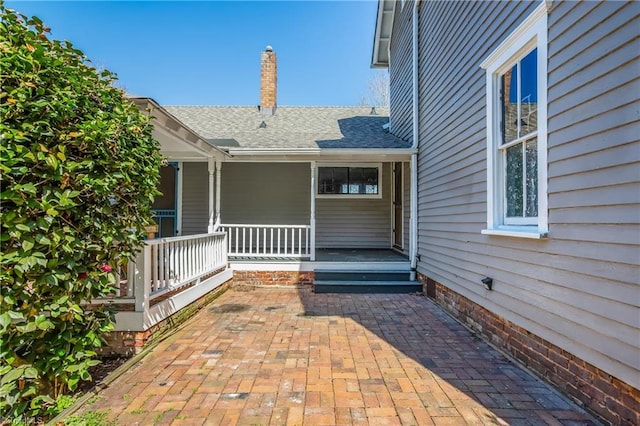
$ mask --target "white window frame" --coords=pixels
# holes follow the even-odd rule
[[[540,4],[489,56],[480,66],[486,70],[487,138],[487,229],[482,230],[482,234],[540,239],[548,236],[547,160],[547,2],[543,0]],[[537,48],[538,102],[537,154],[538,168],[538,217],[519,220],[505,220],[505,168],[501,153],[502,143],[500,124],[500,76],[535,48]]]
[[[383,176],[382,168],[382,163],[318,163],[316,169],[316,181],[315,190],[316,198],[350,199],[381,199],[383,190],[382,180]],[[318,192],[319,188],[319,170],[326,167],[369,168],[377,168],[378,172],[378,194],[321,194]]]

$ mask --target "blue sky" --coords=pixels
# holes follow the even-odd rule
[[[256,105],[259,100],[260,52],[268,45],[272,45],[278,57],[278,105],[357,105],[368,92],[367,82],[376,71],[370,69],[370,64],[377,3],[373,0],[354,1],[215,1],[185,2],[156,1],[134,2],[125,1],[111,2],[57,2],[6,1],[5,5],[27,15],[36,15],[52,28],[52,38],[69,40],[86,54],[96,66],[109,69],[119,75],[119,86],[136,95],[149,96],[166,105]]]

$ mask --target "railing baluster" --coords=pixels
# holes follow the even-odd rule
[[[205,246],[207,241],[206,238],[204,239],[199,239],[197,248],[198,246],[196,257],[198,267],[197,268],[197,273],[198,275],[202,274],[202,273],[204,269],[204,254]]]
[[[180,269],[180,279],[183,279],[188,277],[187,266],[186,267],[187,261],[187,254],[186,245],[183,240],[179,242],[180,248],[180,264],[181,262]]]
[[[200,272],[199,262],[200,263],[199,257],[199,253],[201,242],[202,241],[198,240],[193,245],[193,267],[192,276],[197,276]]]
[[[239,237],[239,228],[236,227],[235,238],[235,248],[233,251],[234,254],[238,254],[239,245],[238,241]]]
[[[187,258],[189,262],[189,277],[193,277],[196,273],[195,260],[196,246],[197,248],[196,244],[187,244],[187,245],[189,252],[187,256]]]
[[[159,275],[159,280],[162,286],[167,285],[165,277],[166,271],[165,257],[164,248],[165,244],[166,243],[162,242],[157,245],[158,255],[158,265],[157,267]]]
[[[172,262],[171,281],[172,285],[178,280],[179,268],[179,243],[180,242],[176,241],[172,243]]]
[[[183,252],[181,257],[183,261],[183,272],[182,277],[186,278],[190,277],[190,255],[189,257],[190,252],[190,248],[188,244],[185,243],[187,242],[182,241],[181,243]]]
[[[225,233],[228,241],[224,244],[228,255],[239,257],[265,257],[276,256],[290,258],[302,258],[310,255],[311,226],[307,225],[262,225],[237,224],[233,225],[224,225],[219,228]],[[204,266],[196,263],[197,269]],[[208,259],[208,254],[202,254]],[[205,260],[204,265],[209,264]]]
[[[215,254],[210,248],[213,240],[211,236],[204,240],[203,255],[203,273],[210,269],[214,261],[214,256]]]
[[[151,291],[153,291],[158,290],[158,286],[159,284],[158,279],[157,250],[157,246],[152,246],[151,249],[151,258],[152,278]]]

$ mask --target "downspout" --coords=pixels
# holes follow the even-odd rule
[[[410,172],[411,176],[410,207],[410,245],[411,277],[412,282],[416,280],[417,259],[418,254],[417,243],[418,239],[417,237],[418,227],[417,225],[418,205],[417,201],[418,193],[417,187],[418,183],[418,154],[415,152],[411,154]],[[418,122],[419,118],[418,103],[418,33],[418,8],[419,0],[415,0],[413,7],[412,20],[412,79],[413,103],[412,107],[413,111],[412,130],[412,150],[416,151],[419,144],[419,126]]]

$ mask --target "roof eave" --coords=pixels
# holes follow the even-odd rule
[[[388,68],[389,64],[389,48],[395,10],[395,0],[378,0],[378,7],[374,37],[371,66],[373,68]]]
[[[265,156],[284,155],[288,156],[295,155],[299,155],[306,156],[312,154],[326,154],[330,155],[339,154],[351,155],[360,157],[370,155],[399,154],[405,154],[409,155],[417,152],[417,149],[407,148],[229,148],[229,152],[233,157],[246,156]]]

